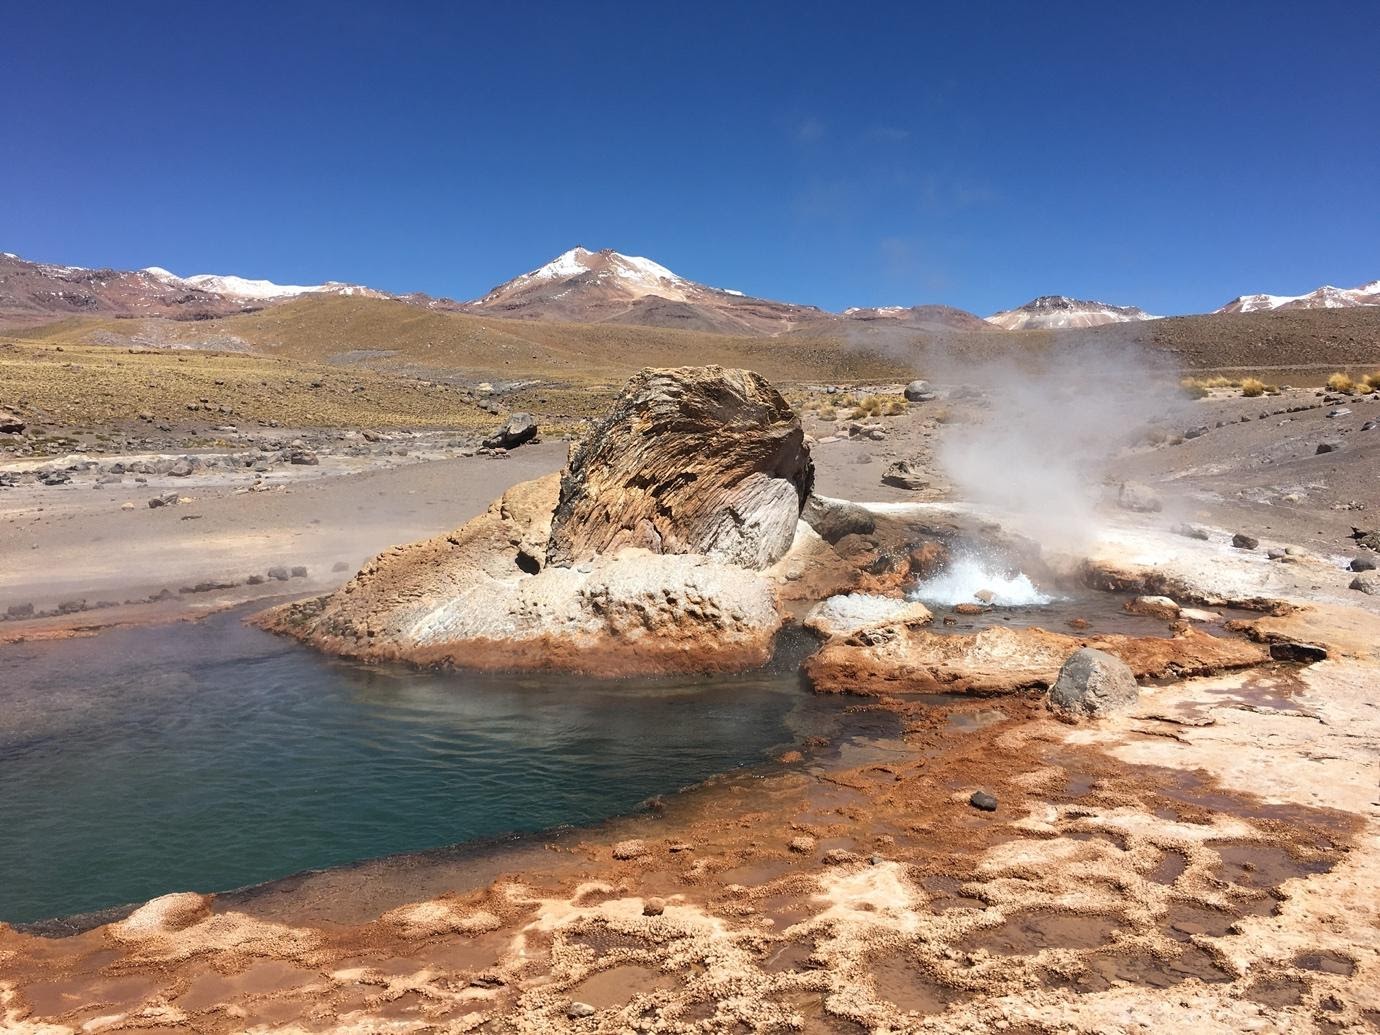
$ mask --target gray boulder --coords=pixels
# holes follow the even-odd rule
[[[931,480],[911,461],[902,459],[891,463],[885,470],[881,480],[884,485],[910,490],[919,490],[928,487]]]
[[[499,448],[510,449],[530,441],[536,437],[538,430],[538,423],[531,414],[523,412],[511,414],[505,424],[492,435],[482,441],[485,448]]]
[[[1325,440],[1318,444],[1315,451],[1315,455],[1330,453],[1343,450],[1343,443],[1339,440]]]
[[[1374,571],[1377,567],[1377,563],[1373,558],[1362,556],[1357,556],[1351,560],[1349,566],[1351,571],[1356,572]]]
[[[1349,584],[1349,588],[1373,596],[1380,596],[1380,575],[1375,572],[1365,572],[1356,576]]]
[[[908,402],[919,402],[928,401],[936,398],[936,394],[927,381],[917,379],[907,384],[904,390],[904,396]]]
[[[800,517],[815,530],[827,543],[834,544],[850,534],[868,535],[874,532],[876,527],[875,518],[867,508],[853,502],[812,495],[807,500]]]
[[[1118,496],[1118,505],[1123,509],[1135,512],[1148,513],[1161,511],[1163,505],[1157,493],[1148,486],[1137,482],[1126,482],[1121,485]]]
[[[0,433],[11,434],[20,434],[26,429],[26,422],[16,415],[7,411],[0,410]]]
[[[1098,717],[1124,710],[1136,702],[1139,689],[1132,671],[1125,663],[1111,654],[1092,648],[1082,648],[1071,655],[1064,664],[1049,694],[1048,704],[1052,710],[1070,716]]]

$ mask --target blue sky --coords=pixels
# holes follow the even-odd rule
[[[757,295],[825,306],[944,302],[986,314],[1049,292],[1096,298],[1164,313],[1205,311],[1244,291],[1299,293],[1326,282],[1348,287],[1380,277],[1380,29],[1369,4],[1202,4],[692,4],[669,11],[647,4],[104,4],[6,4],[0,59],[0,249],[47,261],[239,274],[299,283],[333,279],[468,298],[577,244],[649,256],[687,277]]]

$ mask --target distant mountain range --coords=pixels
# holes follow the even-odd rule
[[[1220,313],[1243,313],[1278,310],[1349,308],[1380,305],[1380,279],[1352,289],[1342,289],[1327,285],[1321,287],[1307,294],[1295,296],[1256,294],[1239,296],[1214,312]]]
[[[356,284],[284,285],[265,280],[215,274],[178,275],[159,267],[128,271],[29,262],[11,253],[0,253],[0,321],[33,324],[75,315],[95,315],[203,320],[257,309],[313,294],[388,299],[429,309],[515,319],[633,325],[764,336],[790,332],[864,340],[916,331],[1045,330],[1092,327],[1157,319],[1140,308],[1048,295],[986,318],[944,305],[852,307],[836,315],[813,306],[754,298],[735,290],[708,286],[682,277],[650,259],[577,247],[467,303],[418,293],[399,295]],[[1355,289],[1322,288],[1303,296],[1247,295],[1234,300],[1215,312],[1238,313],[1280,309],[1339,308],[1380,304],[1380,280]]]

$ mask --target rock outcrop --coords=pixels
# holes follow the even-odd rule
[[[392,549],[376,557],[340,590],[329,596],[276,608],[259,617],[260,624],[336,654],[362,659],[497,669],[556,669],[608,675],[730,671],[766,662],[783,618],[773,580],[760,571],[786,553],[794,538],[813,472],[799,423],[780,395],[756,374],[710,367],[644,371],[632,379],[612,411],[562,473],[515,486],[481,515],[448,535]]]
[[[1125,662],[1136,678],[1182,677],[1256,666],[1269,660],[1269,651],[1253,642],[1215,637],[1191,628],[1170,638],[1109,635],[1083,638],[1032,628],[991,627],[972,634],[939,634],[915,621],[872,627],[828,641],[803,668],[816,690],[871,695],[886,693],[949,693],[998,694],[1052,686],[1069,656],[1082,647],[1095,647]]]
[[[642,371],[627,384],[608,416],[588,435],[562,475],[560,497],[553,519],[548,563],[567,564],[633,546],[661,554],[699,554],[756,571],[767,567],[787,553],[813,480],[813,469],[800,420],[777,391],[757,373],[711,366]]]

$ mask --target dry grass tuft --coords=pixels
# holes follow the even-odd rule
[[[1261,380],[1254,378],[1247,378],[1242,380],[1241,385],[1241,392],[1244,397],[1253,398],[1261,396],[1266,393],[1268,386]]]
[[[1328,377],[1326,384],[1328,389],[1332,391],[1344,394],[1354,394],[1357,388],[1357,384],[1348,373],[1337,372]]]

